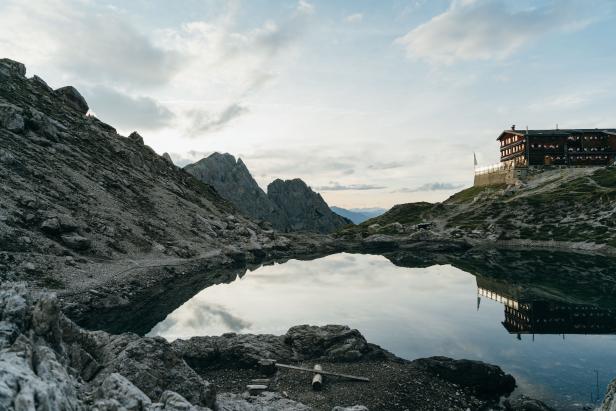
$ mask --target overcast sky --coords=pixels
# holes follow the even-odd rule
[[[442,200],[472,182],[473,150],[482,165],[498,162],[498,147],[495,140],[501,130],[515,123],[519,128],[616,127],[616,1],[608,0],[501,1],[497,0],[234,0],[130,0],[0,0],[0,56],[25,62],[29,75],[38,74],[53,87],[75,85],[88,100],[93,113],[126,135],[136,129],[157,153],[169,152],[177,164],[184,165],[218,150],[241,156],[263,189],[275,178],[301,178],[322,194],[329,204],[345,207],[387,207],[400,202]]]

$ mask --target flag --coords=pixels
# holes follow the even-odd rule
[[[473,152],[474,160],[474,166],[476,167],[478,164],[475,152]]]

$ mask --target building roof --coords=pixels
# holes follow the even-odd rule
[[[559,129],[537,130],[514,130],[508,129],[503,131],[496,140],[500,140],[505,134],[514,134],[524,136],[524,135],[539,136],[566,136],[578,134],[595,133],[601,133],[605,134],[616,135],[616,128],[602,129],[594,128],[596,129]]]

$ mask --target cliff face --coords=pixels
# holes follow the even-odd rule
[[[277,180],[269,185],[267,194],[260,188],[241,159],[236,160],[231,154],[214,153],[208,157],[185,167],[185,170],[200,180],[214,187],[221,196],[231,202],[245,215],[257,219],[271,222],[274,228],[282,232],[295,231],[308,231],[322,233],[330,233],[345,225],[352,224],[351,221],[334,213],[319,194],[311,190],[302,180],[298,179],[285,181]]]
[[[315,192],[300,179],[284,180],[277,179],[268,185],[268,196],[287,216],[291,229],[299,231],[333,232],[339,228],[353,223],[350,220],[338,215],[331,210],[320,194]]]
[[[268,197],[264,191],[260,188],[241,159],[236,160],[231,154],[214,153],[208,157],[185,167],[186,171],[202,181],[213,186],[220,195],[231,202],[243,213],[248,216],[256,219],[270,221],[273,227],[280,231],[287,231],[289,226],[286,216]]]

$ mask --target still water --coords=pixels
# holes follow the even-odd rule
[[[561,289],[547,286],[544,281],[534,290],[532,283],[519,284],[489,276],[490,271],[472,274],[449,264],[410,268],[397,266],[382,256],[347,254],[342,253],[310,261],[292,260],[286,263],[260,267],[227,284],[214,285],[203,290],[170,314],[150,331],[149,335],[158,335],[170,340],[201,335],[219,335],[227,332],[284,334],[289,327],[300,324],[346,324],[361,331],[368,341],[378,344],[399,356],[409,359],[438,355],[481,360],[498,365],[515,376],[520,391],[563,409],[577,409],[602,397],[607,383],[616,376],[616,336],[608,334],[616,332],[616,309],[583,303],[584,292],[569,298],[566,283]]]

